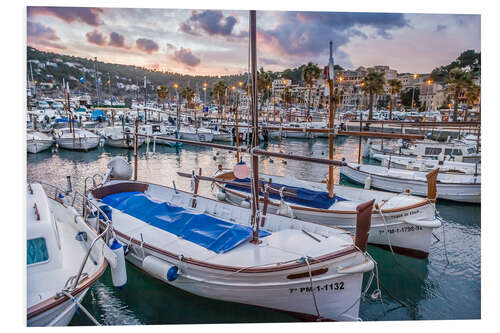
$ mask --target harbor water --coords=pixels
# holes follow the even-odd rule
[[[360,316],[364,321],[408,320],[481,319],[481,206],[449,202],[437,202],[437,208],[445,221],[443,228],[434,231],[435,235],[428,259],[413,259],[371,246],[367,249],[378,263],[379,283],[382,294],[381,300],[371,296],[376,288],[375,280],[361,303]],[[143,273],[135,267],[127,263],[128,282],[124,288],[118,289],[113,287],[109,270],[91,288],[84,299],[83,304],[100,322],[109,325],[146,324],[236,323],[273,322],[289,322],[297,319],[281,312],[247,305],[224,302],[198,297],[172,287]],[[139,180],[170,186],[175,182],[177,188],[190,191],[190,179],[177,176],[178,171],[189,172],[202,170],[202,175],[213,175],[220,163],[225,168],[232,168],[236,162],[235,152],[198,146],[186,145],[180,149],[157,145],[154,154],[152,143],[148,150],[144,144],[139,150]],[[133,163],[133,150],[118,149],[104,146],[86,153],[53,148],[37,154],[27,154],[27,176],[29,181],[40,180],[65,188],[67,175],[71,176],[74,191],[84,192],[85,177],[105,173],[107,164],[112,157],[121,156]],[[306,162],[260,157],[260,172],[282,176],[286,175],[310,181],[322,181],[329,170],[327,166]],[[287,139],[263,144],[263,148],[270,151],[324,158],[328,156],[328,139],[304,140]],[[358,162],[359,139],[354,137],[337,137],[335,145],[335,159]],[[70,325],[92,325],[91,321],[81,311],[74,316]],[[201,182],[200,193],[211,198],[215,196],[208,182]],[[339,169],[335,168],[335,180],[339,182]],[[377,163],[364,158],[363,163]],[[249,162],[248,156],[242,155],[244,160]],[[369,278],[365,273],[365,284]]]

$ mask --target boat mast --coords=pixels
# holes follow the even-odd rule
[[[259,202],[258,198],[259,192],[258,184],[259,180],[258,156],[253,153],[253,149],[258,146],[258,129],[257,106],[257,79],[256,70],[257,66],[256,61],[256,10],[250,10],[250,36],[251,70],[251,109],[252,123],[251,166],[253,174],[252,177],[252,200],[251,204],[252,212],[252,217],[251,221],[254,226],[253,236],[251,242],[256,244],[260,244],[259,237],[259,227],[258,214],[257,214]]]
[[[334,75],[334,65],[332,45],[334,44],[330,40],[330,53],[328,69],[329,96],[329,150],[329,159],[333,161],[333,155],[334,133],[334,99],[333,95]],[[329,197],[333,199],[334,193],[333,194],[334,187],[333,170],[333,166],[329,166],[328,189]]]

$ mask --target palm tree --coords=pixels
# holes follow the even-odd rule
[[[459,96],[466,88],[472,84],[472,79],[471,74],[459,68],[454,68],[449,72],[449,77],[446,81],[447,85],[446,92],[453,94],[454,105],[453,120],[457,121],[458,116],[458,112]]]
[[[194,91],[188,86],[187,86],[181,91],[181,95],[187,102],[187,108],[190,108],[192,99],[194,98]]]
[[[292,95],[288,87],[285,87],[284,91],[282,93],[281,97],[285,103],[285,107],[289,112],[289,109],[290,103],[292,99]],[[288,120],[290,121],[290,115],[287,117],[289,118]]]
[[[388,81],[389,87],[389,92],[391,96],[390,103],[390,107],[389,120],[392,120],[392,115],[394,103],[394,96],[399,94],[401,92],[402,88],[402,84],[400,80],[396,79],[393,79]]]
[[[259,111],[262,111],[262,106],[264,102],[269,96],[269,88],[272,82],[271,76],[269,72],[265,72],[262,66],[259,72],[258,71],[257,84],[258,90],[262,97],[261,96],[261,101],[259,109]]]
[[[311,62],[310,62],[304,67],[303,72],[303,78],[309,88],[309,96],[308,100],[307,117],[309,117],[310,113],[311,98],[311,94],[313,86],[315,80],[319,78],[321,74],[321,71],[319,67]]]
[[[156,91],[159,99],[163,101],[163,109],[165,109],[165,101],[168,97],[169,93],[169,91],[166,85],[161,85],[157,87]]]
[[[222,122],[221,113],[222,111],[221,106],[224,100],[224,97],[226,93],[227,87],[225,80],[221,80],[216,83],[213,88],[213,94],[215,98],[218,103],[218,110],[219,116]]]
[[[368,72],[364,78],[361,84],[361,89],[369,95],[369,111],[368,120],[373,120],[373,109],[374,95],[384,93],[384,88],[385,80],[384,73],[373,69],[368,69]]]
[[[471,84],[466,89],[465,96],[467,100],[467,105],[468,103],[471,107],[478,103],[480,99],[481,89],[479,85]],[[464,116],[464,121],[467,121],[467,111],[466,109]]]
[[[338,108],[344,98],[344,90],[338,87],[335,87],[333,91],[334,109],[335,110]]]

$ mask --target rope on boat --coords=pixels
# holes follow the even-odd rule
[[[67,291],[63,290],[62,293],[68,297],[75,303],[75,307],[80,308],[89,318],[96,326],[102,326],[78,300],[73,296],[69,293]]]
[[[305,257],[303,258],[308,268],[309,278],[312,294],[314,304],[317,314],[317,321],[320,321],[321,317],[318,306],[316,300],[313,284],[312,277],[311,269],[308,257]]]
[[[436,207],[436,205],[437,204],[433,203],[432,204],[434,208],[436,217],[440,220],[442,228],[443,234],[443,241],[445,257],[448,264],[450,263],[449,261],[446,244],[445,231],[444,220],[441,216],[439,212]]]
[[[376,204],[376,208],[378,212],[381,216],[383,220],[388,242],[389,243],[389,247],[395,262],[404,269],[409,272],[415,277],[422,282],[426,282],[410,269],[398,261],[392,246],[389,235],[387,227],[387,223],[384,215],[382,212],[381,208],[377,205]]]

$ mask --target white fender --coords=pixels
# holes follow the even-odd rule
[[[365,177],[364,188],[365,190],[369,190],[371,188],[372,182],[372,178],[370,174],[366,179]]]
[[[114,286],[119,288],[124,286],[127,281],[127,277],[125,261],[124,249],[122,245],[114,238],[112,243],[110,247],[111,251],[116,255],[116,266],[111,268],[112,281]]]
[[[166,282],[171,282],[177,279],[179,271],[178,267],[167,262],[163,260],[153,256],[146,256],[143,260],[142,265],[142,269],[152,276],[157,278]]]

